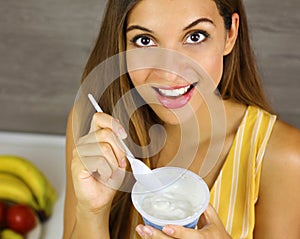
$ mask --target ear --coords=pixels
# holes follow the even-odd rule
[[[230,29],[228,31],[227,29],[226,40],[224,51],[224,56],[229,54],[232,50],[234,46],[238,35],[239,25],[239,16],[237,13],[233,13],[232,18],[232,24]]]

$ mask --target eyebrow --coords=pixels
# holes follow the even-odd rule
[[[183,29],[185,31],[199,24],[200,23],[209,23],[215,26],[214,22],[210,19],[208,18],[200,18],[194,21],[186,27]]]
[[[185,31],[199,24],[204,22],[205,23],[209,23],[215,26],[214,22],[210,19],[206,18],[200,18],[194,21],[182,30],[184,30]],[[138,30],[145,31],[151,33],[155,33],[151,30],[146,28],[139,25],[131,25],[133,26],[129,26],[126,30],[126,32],[128,32],[136,29]]]
[[[131,26],[126,29],[126,33],[127,32],[137,29],[138,30],[145,31],[151,33],[155,33],[153,31],[141,26],[137,25],[133,25]]]

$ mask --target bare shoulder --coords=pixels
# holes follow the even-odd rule
[[[298,180],[297,183],[299,183],[300,177],[300,130],[288,124],[278,120],[275,124],[267,146],[263,162],[262,173],[262,183],[265,182],[270,183],[274,180],[279,179],[284,182],[286,182],[292,179]]]
[[[266,150],[262,166],[259,194],[258,201],[256,207],[256,215],[255,238],[261,238],[261,235],[267,236],[264,238],[300,238],[300,203],[300,192],[299,188],[300,178],[300,131],[294,127],[278,120],[275,124]]]
[[[290,183],[290,185],[295,185],[291,182],[293,181],[298,185],[300,181],[300,130],[284,122],[277,120],[275,124],[267,146],[263,162],[262,173],[262,186],[265,181],[269,186],[272,185],[273,180],[279,180],[283,183]]]
[[[278,120],[275,124],[274,127],[273,132],[270,138],[269,143],[267,150],[267,154],[268,152],[272,157],[276,155],[279,156],[283,156],[291,158],[295,157],[296,161],[299,161],[300,155],[300,130],[284,122]]]
[[[299,178],[300,172],[300,130],[284,122],[278,120],[275,124],[273,131],[270,137],[269,142],[265,154],[263,166],[263,172],[268,171],[273,174],[277,173],[288,174],[293,175]]]

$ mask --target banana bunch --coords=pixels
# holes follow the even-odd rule
[[[0,199],[2,199],[22,204],[26,204],[32,207],[37,213],[42,221],[46,220],[51,216],[54,204],[56,200],[57,196],[55,190],[49,181],[46,177],[33,163],[26,159],[18,156],[10,155],[0,155]]]
[[[24,239],[23,235],[20,234],[13,231],[9,229],[4,229],[6,230],[1,231],[0,236],[1,239]]]
[[[24,239],[24,236],[9,229],[3,229],[5,230],[1,231],[0,236],[1,239]]]

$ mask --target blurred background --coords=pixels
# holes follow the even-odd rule
[[[98,33],[105,4],[105,0],[42,0],[11,1],[0,0],[0,110],[0,131],[38,133],[64,135],[68,113],[73,104],[79,85],[81,73]],[[281,118],[300,129],[300,46],[298,42],[300,38],[300,13],[300,0],[263,0],[245,0],[251,31],[251,36],[263,81],[264,86],[274,108]]]

